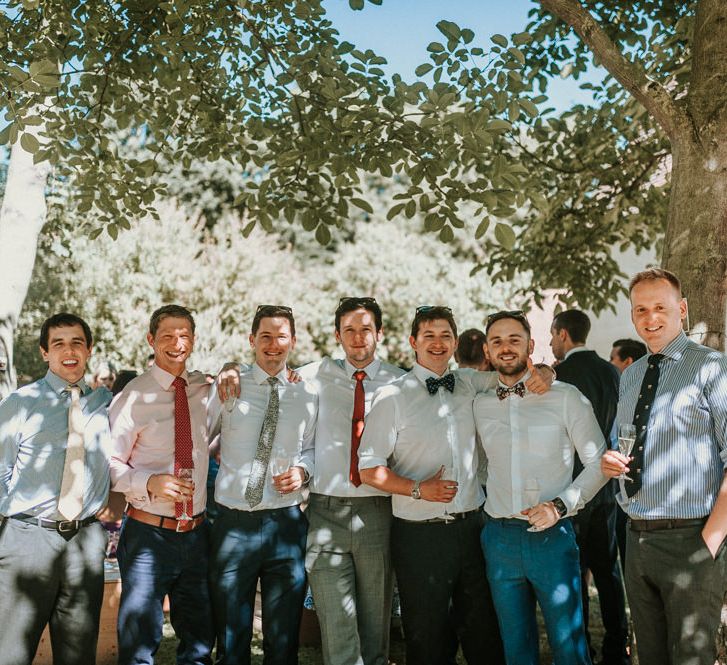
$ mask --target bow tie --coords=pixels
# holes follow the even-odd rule
[[[429,392],[432,395],[436,394],[440,386],[442,386],[451,393],[453,392],[455,384],[455,379],[454,374],[450,373],[440,378],[428,377],[426,380],[426,385]]]
[[[497,396],[499,400],[503,400],[512,394],[523,397],[525,393],[525,387],[523,383],[519,382],[510,388],[506,388],[502,386],[497,386],[496,391]]]

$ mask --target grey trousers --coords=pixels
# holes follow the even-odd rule
[[[4,519],[0,526],[0,665],[30,665],[34,657],[44,628],[49,625],[54,665],[91,665],[95,664],[100,612],[103,598],[106,536],[99,522],[80,529],[69,541],[55,531],[11,519]]]
[[[371,497],[349,498],[311,494],[307,511],[309,522],[306,561],[306,568],[321,628],[323,657],[325,665],[387,665],[392,591],[392,570],[390,557],[391,502],[389,497]]]
[[[701,526],[651,531],[633,531],[627,525],[626,590],[632,616],[640,665],[714,665],[716,658],[715,638],[720,622],[720,613],[727,585],[727,555],[723,545],[714,561],[701,537]]]

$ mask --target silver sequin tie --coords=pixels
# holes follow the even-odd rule
[[[270,395],[250,474],[245,492],[245,498],[251,507],[257,506],[262,500],[268,467],[279,414],[279,398],[278,385],[279,381],[277,377],[268,377],[267,382],[271,385]]]

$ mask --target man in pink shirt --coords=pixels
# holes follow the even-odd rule
[[[147,663],[152,664],[162,636],[164,596],[169,595],[172,625],[180,641],[176,662],[188,664],[210,664],[214,633],[207,582],[208,546],[208,525],[205,514],[208,461],[207,406],[209,386],[203,373],[186,371],[186,362],[193,349],[195,324],[191,312],[177,305],[165,305],[152,314],[147,338],[154,351],[154,364],[143,374],[133,379],[115,399],[110,409],[112,436],[111,478],[113,490],[124,494],[128,503],[117,552],[122,582],[118,625],[120,665]]]

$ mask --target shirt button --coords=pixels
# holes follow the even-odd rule
[[[639,467],[636,471],[637,473],[641,473],[641,469]]]
[[[643,451],[643,446],[641,446],[637,449],[640,451]]]
[[[649,389],[653,388],[652,387],[652,384],[650,384],[646,387]]]
[[[649,406],[647,403],[644,407],[645,409],[649,409],[650,404]]]

